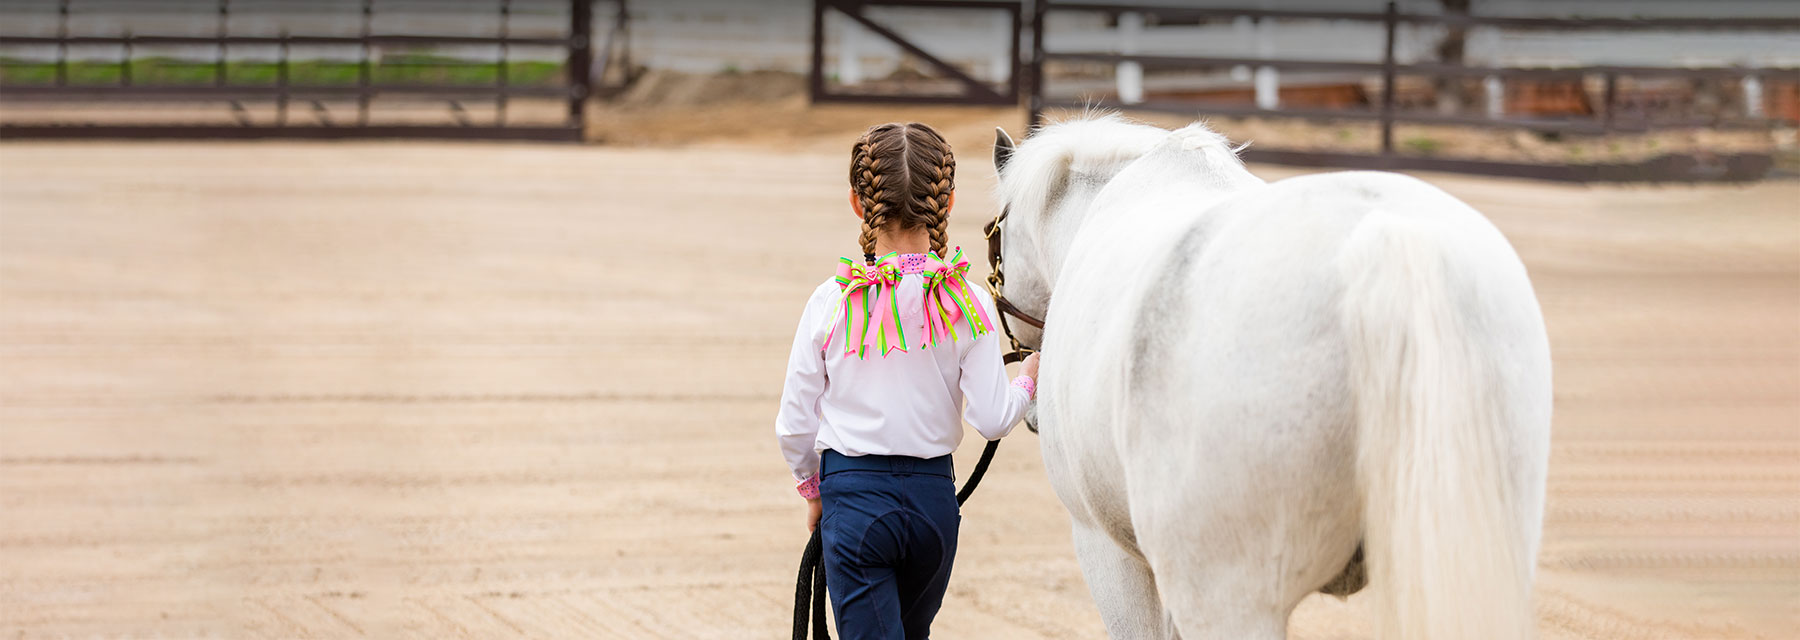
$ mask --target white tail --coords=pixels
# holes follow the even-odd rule
[[[1357,475],[1364,501],[1365,555],[1376,607],[1377,637],[1412,640],[1519,639],[1534,636],[1531,584],[1542,511],[1542,463],[1532,461],[1539,438],[1536,425],[1512,423],[1535,418],[1506,408],[1507,395],[1523,387],[1506,380],[1505,332],[1511,317],[1489,317],[1490,305],[1471,301],[1495,292],[1473,290],[1475,281],[1491,278],[1456,268],[1465,241],[1447,250],[1448,227],[1425,218],[1375,212],[1350,237],[1340,266],[1348,282],[1343,307],[1358,419]],[[1548,414],[1543,414],[1542,439],[1548,439]],[[1526,305],[1537,312],[1527,284]]]

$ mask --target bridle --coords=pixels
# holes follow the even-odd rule
[[[1004,361],[1009,364],[1019,361],[1037,351],[1023,346],[1014,336],[1007,319],[1009,315],[1040,330],[1044,328],[1044,321],[1023,311],[1006,299],[1002,292],[1004,281],[1002,266],[1002,223],[1009,216],[1010,208],[1006,207],[984,227],[984,233],[988,243],[988,255],[991,271],[987,279],[988,289],[1000,313],[1001,325],[1010,343],[1011,351],[1004,356]]]

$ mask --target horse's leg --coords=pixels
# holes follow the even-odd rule
[[[1096,528],[1076,522],[1073,528],[1073,541],[1085,579],[1107,629],[1109,637],[1118,640],[1157,640],[1178,638],[1168,617],[1160,603],[1149,567],[1140,557],[1120,547],[1111,536]]]
[[[1181,637],[1190,640],[1281,640],[1285,638],[1287,622],[1292,606],[1270,597],[1269,576],[1263,573],[1247,574],[1216,564],[1203,561],[1193,566],[1190,574],[1198,572],[1206,575],[1189,575],[1170,580],[1159,580],[1157,587],[1168,603],[1168,614]]]
[[[1156,592],[1182,638],[1186,640],[1280,640],[1286,637],[1288,616],[1302,599],[1342,571],[1357,545],[1357,502],[1352,483],[1338,480],[1343,473],[1321,472],[1322,466],[1284,465],[1247,455],[1232,458],[1214,457],[1191,469],[1209,469],[1221,479],[1205,484],[1195,476],[1174,475],[1183,492],[1163,492],[1164,502],[1148,505],[1134,521],[1138,542],[1155,579]],[[1309,459],[1318,445],[1291,444],[1291,454]],[[1262,425],[1246,424],[1245,431],[1256,432]],[[1287,469],[1305,469],[1308,473],[1284,474]],[[1133,507],[1139,506],[1141,496],[1133,496]]]
[[[1216,436],[1194,447],[1207,454],[1177,465],[1173,456],[1158,460],[1154,452],[1140,454],[1147,462],[1134,468],[1143,474],[1131,499],[1135,539],[1155,579],[1156,592],[1182,638],[1189,640],[1280,640],[1286,637],[1287,617],[1302,599],[1341,572],[1356,548],[1359,531],[1359,506],[1345,444],[1347,426],[1331,421],[1308,422],[1309,413],[1264,409],[1260,419],[1243,419],[1206,432]],[[1202,408],[1206,414],[1249,414],[1234,397],[1219,408]],[[1323,383],[1294,379],[1270,388],[1307,390]]]

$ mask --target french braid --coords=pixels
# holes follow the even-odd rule
[[[878,236],[885,232],[925,228],[932,250],[942,256],[948,243],[948,217],[954,185],[954,157],[948,144],[938,132],[921,123],[889,123],[870,128],[853,146],[848,180],[864,213],[859,239],[866,261],[873,264]]]
[[[868,263],[873,265],[877,232],[884,222],[883,210],[885,206],[879,199],[885,194],[878,189],[882,178],[874,172],[882,165],[879,159],[871,157],[870,144],[866,136],[858,141],[853,156],[851,179],[864,213],[859,242]]]
[[[928,230],[932,252],[944,258],[948,240],[947,229],[951,195],[954,189],[955,162],[953,154],[948,144],[933,132],[940,156],[930,184],[929,193],[923,204],[928,205],[921,208],[929,214],[924,216],[924,225]]]

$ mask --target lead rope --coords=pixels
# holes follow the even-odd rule
[[[822,540],[820,531],[816,526],[803,552],[798,574],[795,598],[793,640],[807,640],[810,625],[812,638],[819,640],[830,640],[826,620],[826,582],[822,559]],[[978,462],[956,497],[959,506],[966,503],[986,473],[997,451],[999,439],[987,442]],[[1023,358],[1022,352],[1016,351],[1005,355],[1004,362],[1009,365]]]

